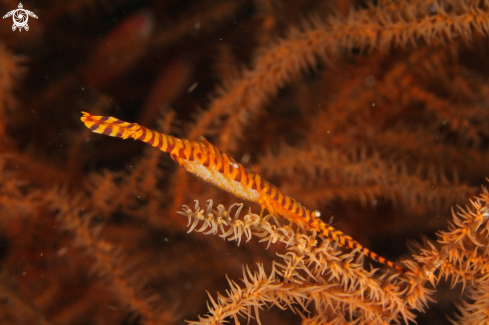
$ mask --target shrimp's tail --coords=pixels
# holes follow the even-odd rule
[[[164,152],[170,153],[174,159],[177,155],[173,151],[179,142],[178,150],[182,148],[183,144],[182,140],[172,136],[153,131],[147,128],[143,127],[136,123],[129,123],[112,117],[104,116],[96,116],[82,111],[83,115],[81,120],[87,128],[96,133],[124,139],[132,138],[149,144],[159,149]]]
[[[143,133],[143,128],[139,125],[135,123],[130,123],[122,121],[113,117],[101,116],[96,116],[82,111],[83,115],[81,120],[87,128],[96,133],[102,134],[114,137],[117,137],[125,139],[130,138],[138,139]]]

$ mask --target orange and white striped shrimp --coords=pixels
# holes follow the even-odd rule
[[[181,166],[194,175],[223,189],[242,199],[258,203],[262,208],[262,213],[266,208],[271,214],[280,215],[297,224],[303,226],[308,230],[316,230],[320,236],[328,238],[350,249],[357,249],[372,259],[400,271],[404,271],[401,267],[369,250],[358,243],[354,239],[321,220],[319,211],[311,211],[293,198],[283,193],[275,186],[263,179],[257,174],[250,171],[231,157],[221,151],[202,137],[200,142],[181,139],[153,131],[134,123],[128,123],[112,117],[100,116],[95,116],[82,111],[83,115],[81,119],[88,128],[94,132],[124,139],[131,138],[145,142],[167,153]]]

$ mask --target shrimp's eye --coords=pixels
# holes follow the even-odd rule
[[[321,215],[321,213],[317,210],[316,210],[312,212],[312,216],[315,217],[319,218]]]

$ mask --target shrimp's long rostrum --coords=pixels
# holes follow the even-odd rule
[[[271,214],[280,215],[297,224],[302,225],[309,230],[316,230],[320,236],[326,237],[334,241],[338,241],[339,245],[352,249],[358,249],[366,255],[376,261],[386,265],[399,271],[404,271],[401,267],[389,261],[364,247],[347,235],[321,220],[317,211],[312,212],[293,198],[284,194],[276,187],[249,170],[207,141],[202,137],[200,142],[181,139],[153,131],[134,123],[128,123],[112,117],[96,116],[83,112],[82,122],[93,132],[124,139],[131,138],[145,142],[167,153],[181,166],[194,175],[223,189],[242,199],[258,203],[263,209],[267,209]]]

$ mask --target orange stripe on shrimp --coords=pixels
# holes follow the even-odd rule
[[[312,212],[293,198],[283,193],[276,187],[263,179],[257,174],[250,171],[231,157],[221,151],[202,137],[200,142],[181,139],[153,131],[134,123],[128,123],[112,117],[96,116],[82,111],[83,115],[81,119],[88,128],[94,132],[124,139],[131,138],[145,142],[161,150],[170,154],[171,158],[192,174],[225,190],[240,198],[257,203],[262,207],[262,214],[265,209],[275,215],[281,215],[289,220],[310,230],[316,230],[320,236],[328,238],[349,249],[357,249],[372,259],[400,271],[404,271],[401,267],[369,250],[358,243],[354,239],[324,222],[319,218],[321,214],[317,211]]]

